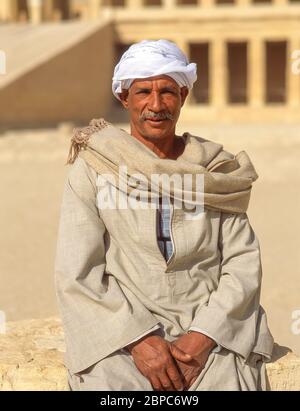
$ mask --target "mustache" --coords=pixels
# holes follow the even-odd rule
[[[167,120],[172,120],[175,118],[170,113],[165,111],[163,112],[156,113],[149,111],[148,112],[144,112],[140,117],[141,120],[151,119],[156,120],[164,120],[169,119]]]

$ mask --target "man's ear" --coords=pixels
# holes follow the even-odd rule
[[[127,89],[122,89],[122,92],[120,93],[119,94],[120,99],[122,104],[125,109],[129,108],[128,107],[128,95],[129,93]]]
[[[181,107],[183,106],[189,93],[189,92],[188,88],[184,86],[185,87],[181,87],[180,91],[181,97]]]

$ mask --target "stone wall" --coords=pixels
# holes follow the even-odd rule
[[[0,27],[0,37],[3,36],[1,47],[6,54],[7,62],[7,74],[0,77],[0,122],[2,128],[45,127],[52,126],[65,121],[75,121],[81,124],[86,124],[93,118],[106,117],[111,109],[112,96],[111,89],[111,80],[113,71],[114,55],[113,41],[114,37],[114,30],[112,25],[107,21],[89,26],[83,23],[68,23],[64,25],[49,24],[44,26],[6,26]]]
[[[62,328],[59,319],[55,318],[50,318],[43,320],[30,320],[7,324],[6,334],[0,335],[0,390],[67,390],[67,381],[63,358],[65,348]]]
[[[66,372],[63,361],[63,354],[65,349],[62,326],[59,318],[49,318],[42,320],[29,320],[12,323],[7,324],[6,334],[0,335],[0,391],[21,390],[68,390]],[[287,347],[283,347],[276,345],[274,350],[273,361],[267,365],[270,390],[283,390],[287,391],[300,390],[300,358],[293,354]]]

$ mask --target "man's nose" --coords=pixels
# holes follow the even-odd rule
[[[163,107],[163,104],[162,99],[159,92],[152,91],[152,92],[149,96],[148,107],[151,111],[155,112],[159,112],[162,111]]]

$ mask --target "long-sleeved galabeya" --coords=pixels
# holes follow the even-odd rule
[[[66,362],[74,389],[86,382],[88,389],[151,389],[150,383],[134,366],[131,355],[123,350],[129,343],[153,329],[171,342],[190,330],[200,329],[220,346],[220,350],[211,352],[208,361],[190,390],[215,389],[258,389],[259,372],[263,374],[265,363],[272,355],[273,339],[268,328],[265,313],[260,304],[260,293],[262,273],[259,243],[246,214],[252,183],[258,177],[246,153],[242,152],[235,156],[216,143],[186,133],[181,137],[185,146],[182,154],[175,160],[160,158],[134,137],[102,120],[76,132],[69,158],[70,167],[65,185],[60,220],[55,267],[57,297],[64,327],[67,350]],[[157,208],[149,206],[148,196],[146,201],[134,192],[138,184],[137,174],[143,172],[146,179],[155,174],[202,175],[204,195],[201,209],[197,214],[187,207],[176,207],[180,194],[186,194],[185,190],[170,189],[171,208],[170,229],[173,253],[167,262],[159,249],[157,234]],[[134,197],[135,207],[127,206],[130,196]],[[128,174],[120,176],[120,166],[126,167]],[[149,194],[149,187],[142,187],[141,192]]]

